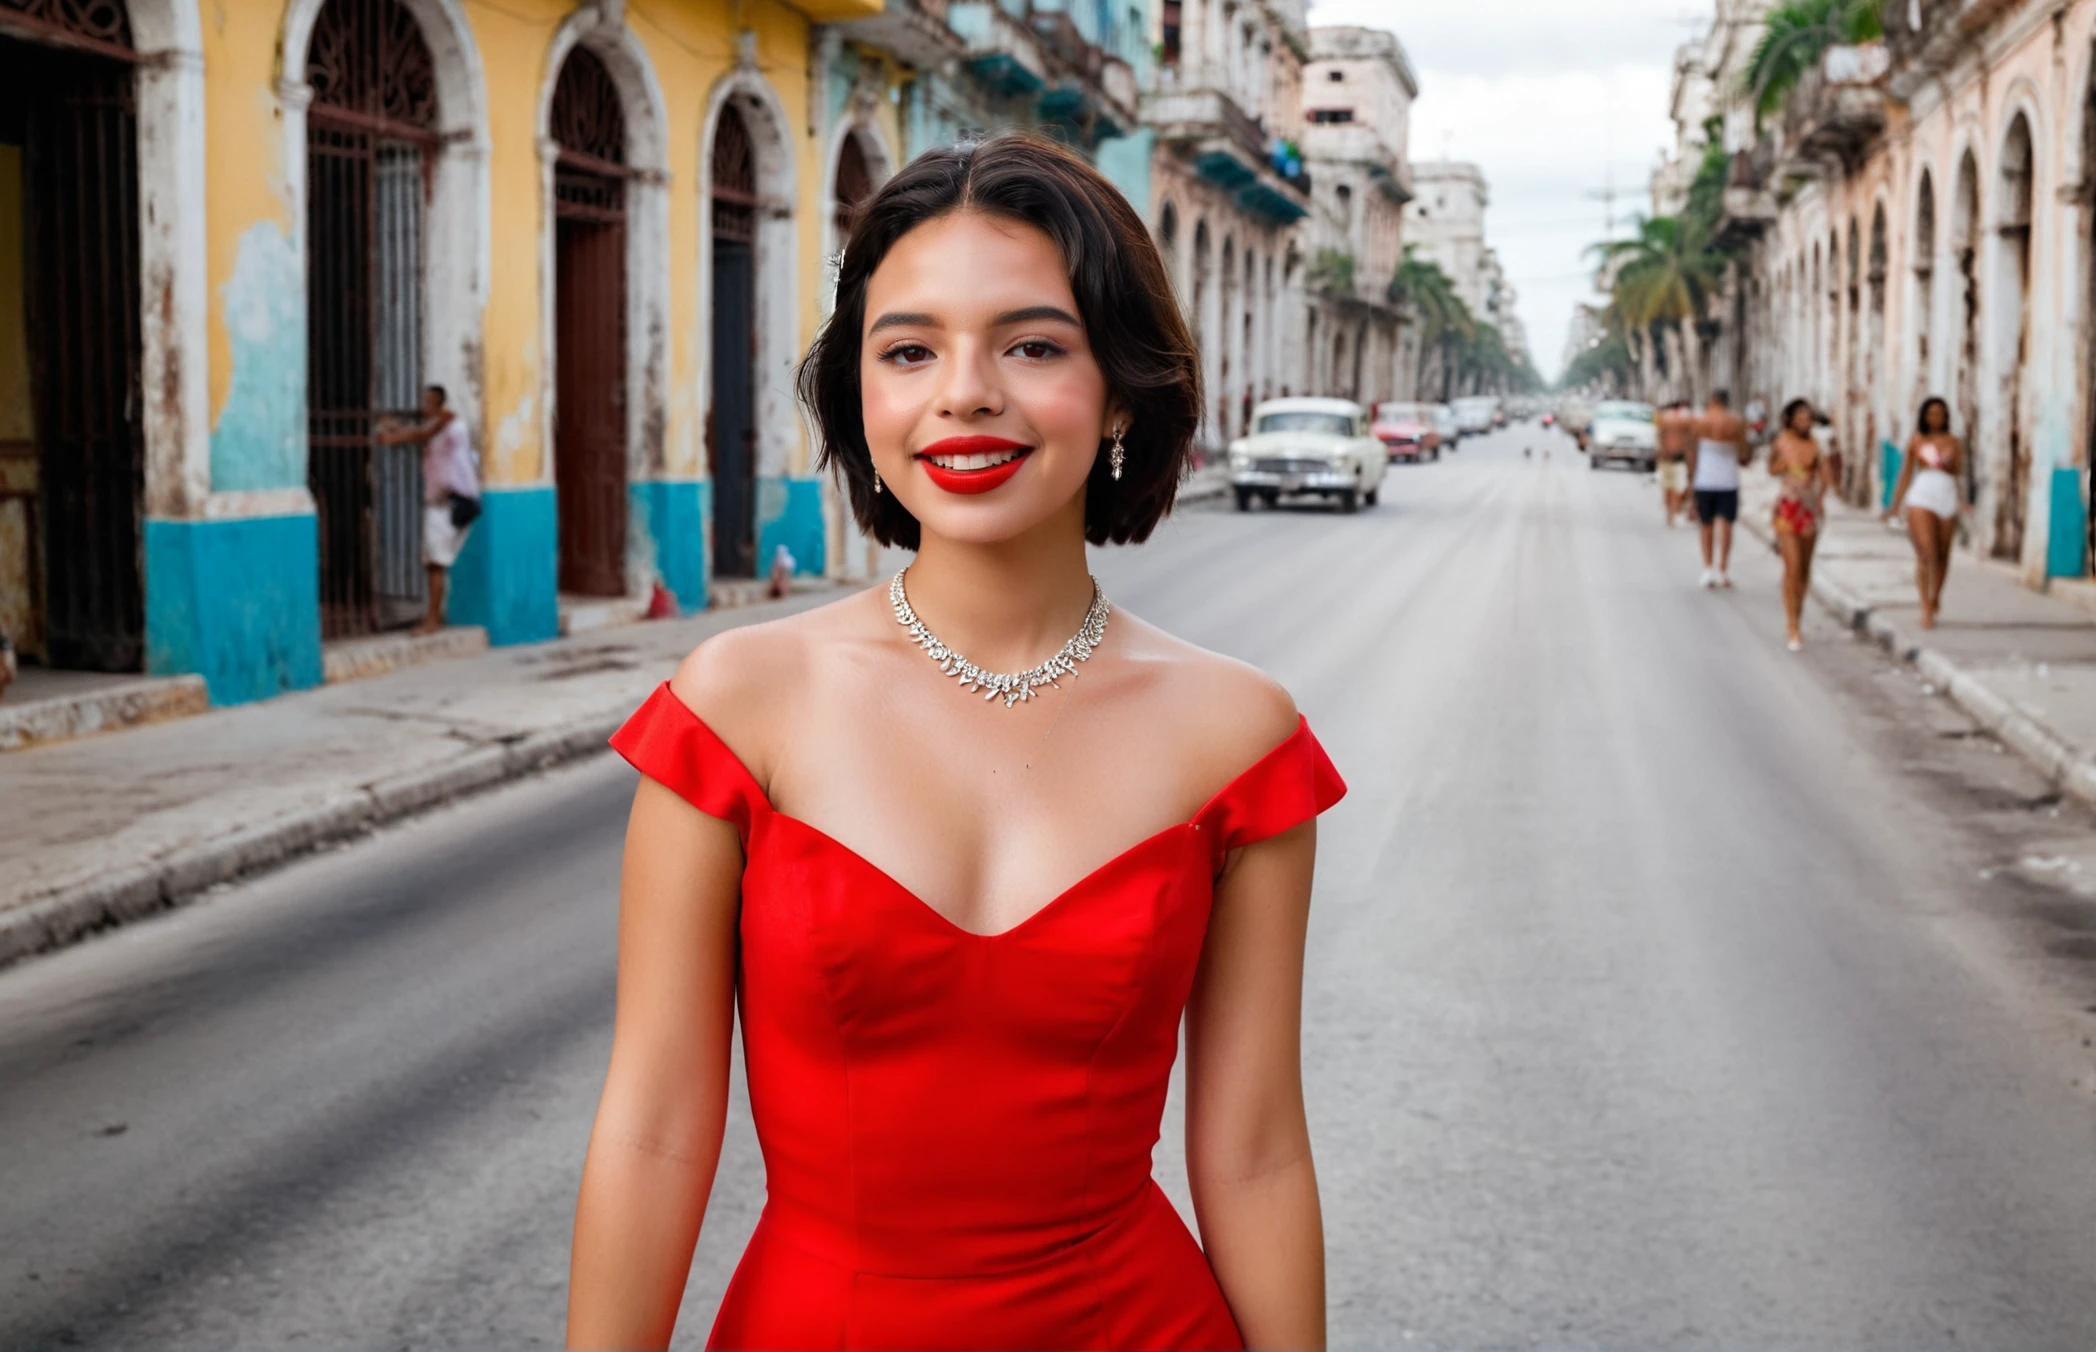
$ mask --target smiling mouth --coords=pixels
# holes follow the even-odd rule
[[[1030,448],[1020,447],[986,453],[926,455],[922,457],[929,463],[949,471],[980,471],[1006,464],[1030,453]]]

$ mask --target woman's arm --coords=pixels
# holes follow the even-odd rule
[[[669,1342],[719,1155],[724,1129],[730,1066],[741,849],[734,827],[697,811],[667,787],[643,777],[629,819],[621,883],[616,1016],[610,1064],[584,1166],[574,1233],[567,1338],[569,1348],[662,1348]]]
[[[1305,942],[1315,850],[1314,820],[1235,852],[1218,882],[1205,947],[1187,1011],[1187,1158],[1189,1181],[1204,1249],[1249,1348],[1322,1349],[1325,1344],[1324,1256],[1320,1207],[1302,1091],[1299,1043]]]

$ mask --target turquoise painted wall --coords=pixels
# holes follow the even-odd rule
[[[213,704],[237,704],[315,685],[322,680],[318,586],[317,519],[309,514],[189,522],[149,517],[144,532],[146,594],[147,670],[157,674],[197,673],[204,677]]]
[[[473,526],[451,574],[446,616],[452,623],[484,626],[492,644],[505,645],[546,640],[558,636],[557,564],[558,547],[556,498],[551,484],[522,487],[488,487],[483,494],[483,515]]]
[[[2053,469],[2050,479],[2047,552],[2047,572],[2050,577],[2082,577],[2088,574],[2086,501],[2083,486],[2083,472],[2074,466]]]
[[[218,492],[296,488],[307,484],[306,367],[308,337],[299,259],[293,244],[273,222],[260,222],[240,238],[234,274],[222,290],[231,349],[231,380],[226,401],[210,436],[211,487]]]
[[[1116,185],[1134,207],[1139,217],[1148,220],[1151,188],[1150,169],[1155,139],[1154,130],[1143,128],[1128,136],[1101,140],[1096,153],[1096,164],[1103,175]]]
[[[629,552],[638,551],[664,585],[676,596],[680,610],[688,614],[708,607],[708,594],[710,551],[706,527],[711,518],[709,482],[684,478],[637,481],[630,485]]]
[[[826,539],[822,510],[821,479],[813,478],[762,478],[757,483],[757,548],[756,571],[759,576],[768,576],[777,547],[784,545],[794,557],[796,575],[819,576],[825,571]]]

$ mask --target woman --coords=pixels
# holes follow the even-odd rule
[[[1769,473],[1778,480],[1778,494],[1773,510],[1773,527],[1784,564],[1783,597],[1789,651],[1796,652],[1803,648],[1800,627],[1805,599],[1809,592],[1812,559],[1823,515],[1824,494],[1832,484],[1830,465],[1813,434],[1816,421],[1815,411],[1807,399],[1794,399],[1783,410],[1780,429],[1772,445],[1768,463]]]
[[[578,1200],[567,1339],[575,1347],[662,1347],[670,1336],[722,1140],[733,1020],[739,1006],[752,1108],[766,1161],[767,1204],[711,1330],[719,1347],[1320,1347],[1325,1336],[1320,1212],[1300,1083],[1297,1031],[1316,816],[1345,790],[1286,693],[1259,673],[1181,642],[1106,604],[1086,568],[1086,544],[1141,542],[1171,506],[1201,414],[1196,353],[1142,222],[1112,186],[1064,149],[1027,136],[926,153],[881,188],[855,226],[841,262],[836,310],[801,368],[801,392],[864,530],[917,556],[890,584],[813,611],[709,638],[613,740],[643,774],[630,819],[623,874],[615,1041]],[[1187,1165],[1202,1246],[1151,1180],[1151,1160],[1184,1012]]]
[[[1916,555],[1916,579],[1920,602],[1922,629],[1933,629],[1938,614],[1962,500],[1960,488],[1964,451],[1958,439],[1950,433],[1950,411],[1946,400],[1932,395],[1923,402],[1917,415],[1916,431],[1907,448],[1892,502],[1904,506],[1910,536]],[[1893,519],[1889,509],[1884,519]]]

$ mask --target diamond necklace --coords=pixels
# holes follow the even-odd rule
[[[910,606],[903,587],[907,568],[897,573],[889,585],[889,599],[898,623],[907,629],[910,637],[945,673],[956,678],[964,690],[982,689],[986,701],[1002,697],[1006,708],[1031,700],[1041,686],[1059,687],[1059,677],[1079,675],[1075,665],[1088,660],[1103,639],[1111,607],[1105,599],[1096,578],[1092,578],[1093,597],[1079,630],[1048,660],[1029,670],[1010,674],[987,672],[961,656],[932,634]]]

